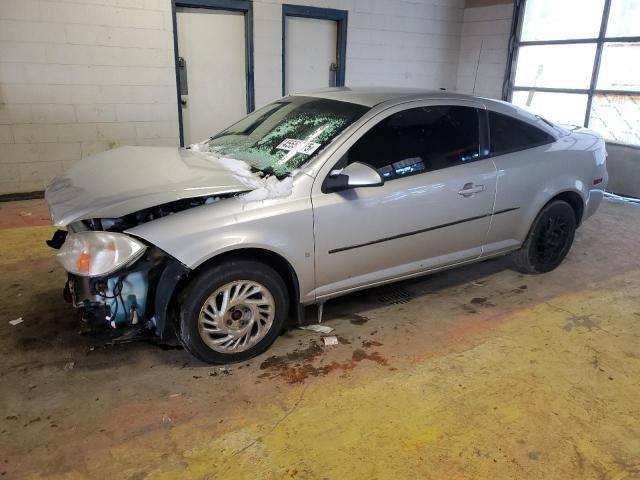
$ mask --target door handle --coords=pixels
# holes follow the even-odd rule
[[[458,194],[466,198],[471,196],[477,193],[484,191],[485,188],[484,185],[474,185],[474,184],[470,182],[465,184],[462,189],[458,191]]]

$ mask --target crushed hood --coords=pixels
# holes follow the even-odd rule
[[[247,191],[251,190],[234,172],[211,156],[176,147],[124,147],[96,154],[80,161],[63,175],[54,179],[46,189],[45,195],[55,226],[64,226],[79,220],[94,218],[118,218],[137,211],[178,200]]]

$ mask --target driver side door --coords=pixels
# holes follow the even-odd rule
[[[490,225],[496,187],[496,169],[491,159],[483,158],[480,146],[481,131],[480,122],[484,115],[484,105],[471,101],[441,102],[410,102],[388,109],[369,121],[338,149],[316,177],[312,191],[314,219],[316,280],[316,296],[318,300],[361,288],[409,276],[447,265],[468,261],[479,257]],[[377,169],[385,180],[382,186],[356,187],[337,192],[327,191],[325,180],[332,172],[354,162],[365,163]]]

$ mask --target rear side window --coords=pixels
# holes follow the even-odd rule
[[[434,106],[409,109],[395,114],[383,120],[359,139],[348,152],[348,163],[359,162],[366,163],[378,169],[383,177],[388,180],[449,167],[472,161],[479,158],[479,134],[478,113],[475,108],[456,106]]]
[[[509,116],[489,111],[489,118],[490,142],[490,151],[491,155],[499,155],[526,149],[553,142],[554,138],[549,134],[538,128]]]

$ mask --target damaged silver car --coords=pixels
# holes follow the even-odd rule
[[[104,152],[80,162],[50,184],[45,194],[55,225],[63,227],[49,242],[68,274],[65,295],[87,318],[119,329],[139,325],[166,341],[175,335],[189,352],[208,363],[227,363],[245,360],[267,349],[287,324],[301,323],[306,306],[361,289],[511,253],[517,267],[528,273],[545,273],[559,266],[571,246],[576,228],[598,208],[607,181],[605,144],[599,134],[584,128],[559,126],[504,102],[444,92],[335,88],[288,97],[265,106],[204,142],[185,148],[155,147],[126,147]]]

